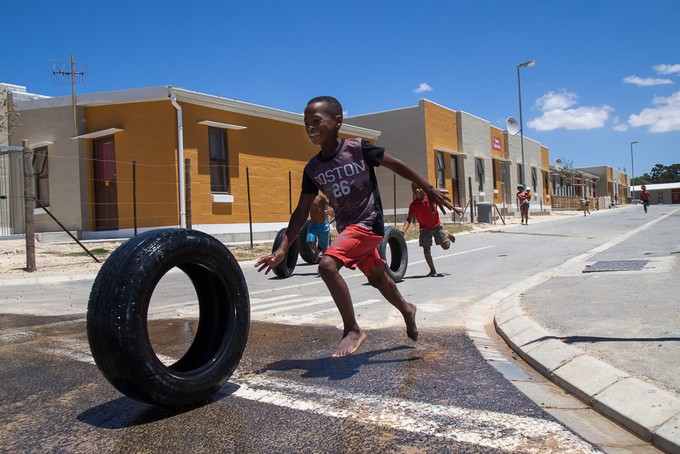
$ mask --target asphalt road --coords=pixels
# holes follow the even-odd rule
[[[292,277],[284,279],[258,274],[252,264],[242,266],[251,295],[252,329],[245,355],[230,383],[207,405],[178,411],[147,406],[119,394],[99,373],[90,356],[83,324],[90,281],[3,286],[0,301],[0,380],[3,390],[0,405],[3,449],[72,452],[118,452],[127,451],[320,452],[418,451],[457,452],[586,452],[598,449],[573,433],[516,388],[474,343],[469,334],[470,317],[481,304],[517,281],[560,264],[625,232],[629,226],[615,220],[626,213],[607,212],[584,219],[578,217],[501,231],[460,236],[451,250],[432,249],[440,277],[424,278],[428,271],[417,243],[409,243],[410,264],[405,279],[398,285],[406,299],[418,304],[419,343],[407,341],[401,317],[357,271],[345,270],[359,320],[370,336],[356,355],[336,361],[328,358],[339,339],[339,316],[313,266],[300,263]],[[155,291],[150,312],[150,330],[160,343],[191,330],[196,308],[190,282],[180,273],[169,273]]]

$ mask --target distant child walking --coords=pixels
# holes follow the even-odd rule
[[[416,305],[405,300],[394,283],[387,275],[384,268],[385,262],[376,250],[384,234],[383,211],[374,168],[382,166],[415,183],[424,189],[428,196],[431,208],[452,209],[451,200],[443,193],[434,187],[410,166],[386,153],[384,149],[359,138],[351,139],[339,137],[339,131],[343,123],[343,116],[341,104],[334,97],[324,96],[310,100],[305,108],[304,119],[307,134],[312,142],[322,150],[309,161],[304,170],[301,193],[297,206],[291,216],[286,233],[278,248],[271,254],[260,258],[255,265],[261,271],[267,273],[284,259],[287,249],[295,240],[306,220],[315,197],[320,190],[327,196],[335,214],[336,228],[339,234],[325,252],[319,264],[319,272],[336,304],[343,321],[343,332],[341,340],[332,357],[341,357],[355,353],[367,336],[357,322],[348,286],[339,271],[344,267],[354,269],[358,267],[368,280],[403,315],[408,337],[414,341],[419,337],[416,322]]]
[[[437,274],[431,254],[432,239],[445,250],[449,249],[450,245],[455,242],[455,236],[443,228],[437,211],[431,208],[426,194],[418,185],[412,183],[411,188],[414,195],[414,199],[409,206],[407,218],[404,223],[401,232],[406,233],[412,223],[417,221],[420,227],[419,238],[419,244],[423,249],[425,259],[430,269],[427,277],[437,276]]]
[[[586,216],[588,214],[590,214],[590,200],[588,196],[584,196],[583,201],[583,208],[584,216]]]
[[[645,214],[646,212],[647,214],[650,201],[651,193],[646,190],[646,186],[645,185],[641,185],[641,193],[640,198],[642,202]]]

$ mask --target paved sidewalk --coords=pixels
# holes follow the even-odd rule
[[[574,258],[557,268],[527,279],[522,289],[504,300],[496,309],[494,320],[497,330],[510,346],[528,363],[542,374],[599,411],[667,452],[680,453],[680,318],[680,243],[677,238],[680,227],[680,209],[668,206],[650,211],[642,226],[589,252]],[[638,207],[626,207],[634,217],[644,215]]]

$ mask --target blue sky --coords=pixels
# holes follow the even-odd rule
[[[0,81],[26,86],[29,92],[55,96],[70,95],[70,86],[53,83],[52,63],[69,63],[72,52],[85,71],[85,83],[76,87],[78,92],[96,92],[161,85],[170,85],[300,113],[309,98],[326,93],[340,98],[348,116],[413,106],[423,97],[455,110],[463,110],[502,128],[508,116],[518,117],[517,64],[535,58],[536,66],[521,69],[522,105],[525,135],[549,147],[551,159],[562,158],[577,167],[607,165],[631,172],[630,142],[634,141],[634,174],[646,173],[656,164],[680,164],[680,2],[669,0],[475,1],[291,1],[107,1],[74,1],[44,2],[11,0],[3,8],[5,45],[0,63]]]

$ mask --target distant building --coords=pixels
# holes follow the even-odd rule
[[[651,193],[650,204],[680,204],[680,182],[673,183],[651,184],[646,184],[646,190]],[[636,185],[631,187],[631,193],[634,199],[640,199],[641,186]]]
[[[629,175],[609,166],[596,166],[594,167],[580,167],[573,170],[579,170],[599,177],[596,189],[597,195],[601,197],[609,197],[612,203],[619,204],[626,203],[629,195],[628,188],[630,181]]]
[[[302,115],[170,86],[155,87],[78,95],[74,121],[71,97],[32,97],[15,90],[14,102],[19,113],[18,128],[9,135],[10,145],[21,145],[21,139],[29,139],[34,158],[35,195],[68,229],[84,239],[130,237],[138,230],[183,226],[190,220],[193,228],[212,233],[244,235],[233,239],[247,239],[251,220],[256,239],[259,232],[269,235],[286,225],[299,197],[303,167],[319,149],[308,140]],[[42,208],[35,209],[36,232],[54,232],[60,229]],[[380,132],[346,124],[340,129],[343,136],[362,137],[374,142]],[[17,234],[22,232],[20,215],[9,220]],[[22,193],[9,198],[13,205],[24,204]],[[22,173],[14,172],[14,180],[22,177]]]
[[[421,99],[417,106],[349,117],[348,122],[382,132],[375,144],[385,147],[387,152],[411,165],[437,187],[447,192],[456,206],[470,210],[470,201],[493,203],[509,212],[517,209],[515,196],[517,184],[522,182],[521,171],[522,160],[520,136],[512,136],[506,131],[493,126],[487,121],[462,111],[457,111],[440,105],[426,99]],[[524,136],[525,184],[533,188],[533,210],[550,210],[550,196],[549,189],[545,184],[549,176],[549,161],[548,148],[529,138]],[[403,215],[412,199],[410,183],[378,168],[378,178],[387,215],[394,210]]]

